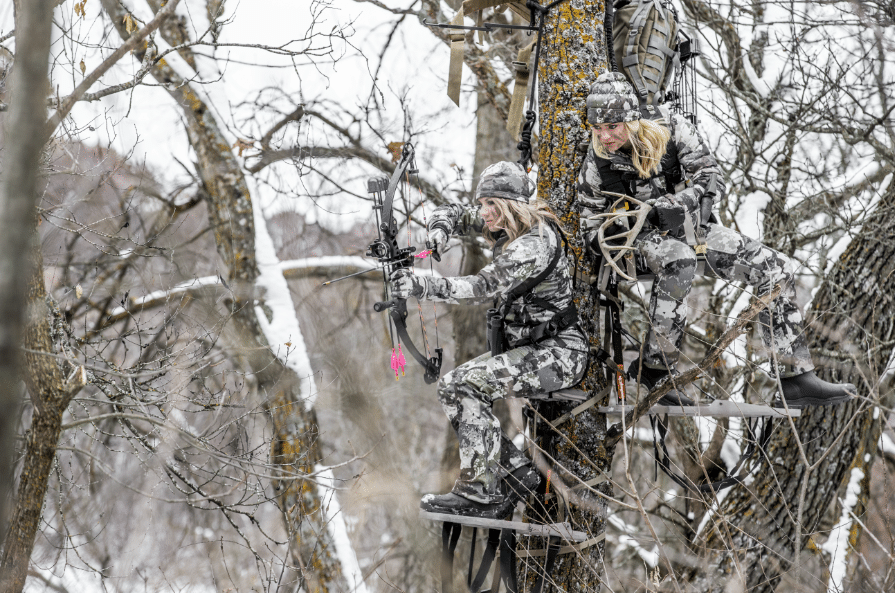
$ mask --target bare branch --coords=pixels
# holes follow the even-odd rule
[[[125,55],[135,49],[173,13],[180,0],[170,0],[156,15],[153,19],[142,28],[134,33],[78,85],[71,94],[61,101],[59,107],[54,115],[47,122],[46,136],[49,137],[71,110],[75,104],[89,89],[104,74]]]

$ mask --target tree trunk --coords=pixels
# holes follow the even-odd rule
[[[578,218],[574,205],[578,172],[586,153],[584,149],[589,138],[585,104],[590,85],[607,66],[603,27],[604,4],[595,0],[560,3],[551,10],[546,22],[538,74],[540,117],[538,195],[547,201],[560,219],[575,252],[581,257],[575,300],[591,345],[599,345],[599,328],[597,303],[592,300],[588,284],[580,279],[581,272],[591,273],[594,262],[584,255],[577,241]],[[560,427],[561,435],[551,434],[542,422],[538,428],[541,446],[556,459],[551,464],[551,492],[559,486],[557,482],[575,485],[572,475],[586,482],[610,470],[613,452],[603,446],[606,430],[606,417],[592,409],[568,421]],[[604,571],[602,562],[604,546],[603,541],[574,553],[559,556],[549,581],[557,591],[598,591]],[[587,532],[594,539],[605,533],[606,501],[584,489],[568,510],[554,504],[548,507],[552,520],[570,520],[574,529]],[[606,381],[599,363],[592,360],[584,384],[589,391],[604,386]],[[571,405],[540,405],[540,413],[549,419],[569,411]],[[609,483],[604,482],[595,488],[607,495],[612,493]],[[529,588],[536,577],[531,570],[523,577]],[[533,514],[532,519],[539,522],[544,519]]]
[[[316,413],[305,405],[302,379],[272,352],[263,335],[256,316],[254,282],[258,274],[255,260],[254,227],[251,197],[241,168],[211,111],[194,89],[162,60],[150,72],[163,85],[184,113],[189,138],[197,156],[199,176],[204,186],[217,250],[228,270],[228,283],[232,290],[231,319],[246,362],[253,372],[273,423],[275,435],[271,447],[271,462],[281,467],[284,476],[311,473],[320,459],[317,443],[318,431]],[[304,590],[323,592],[348,590],[322,506],[323,496],[314,482],[303,480],[281,480],[274,484],[290,541],[290,553],[294,568],[304,581]],[[117,0],[102,0],[102,4],[123,40],[129,36],[123,24],[124,10]]]
[[[880,396],[874,388],[892,353],[891,337],[895,331],[895,209],[889,207],[895,188],[890,185],[877,210],[826,277],[810,306],[814,316],[809,344],[813,350],[842,353],[842,360],[814,360],[822,369],[817,373],[829,381],[847,381],[856,384],[860,398],[840,406],[807,408],[795,422],[798,438],[810,463],[820,465],[808,474],[798,451],[796,437],[787,425],[781,426],[753,473],[754,481],[747,487],[735,487],[719,507],[713,524],[723,527],[701,532],[699,544],[712,551],[694,579],[698,590],[722,592],[735,573],[743,574],[747,591],[759,593],[774,592],[784,572],[796,570],[793,577],[815,583],[817,578],[798,573],[805,545],[813,549],[818,525],[843,482],[850,478],[852,469],[861,469],[869,480],[869,466],[864,455],[874,456],[880,427],[871,403]],[[804,487],[804,502],[798,502]]]
[[[14,485],[13,470],[15,427],[18,417],[12,412],[19,409],[20,358],[28,278],[30,271],[28,257],[33,236],[39,162],[45,139],[43,131],[46,118],[45,102],[50,87],[47,82],[51,24],[54,2],[50,0],[35,0],[16,4],[16,53],[10,81],[11,95],[9,110],[5,116],[5,135],[0,192],[0,409],[5,410],[0,416],[0,534],[4,533],[12,510],[9,505]]]
[[[54,301],[47,294],[44,284],[42,258],[39,250],[34,248],[35,270],[28,284],[28,323],[24,338],[25,357],[26,361],[24,379],[34,405],[32,421],[26,437],[25,455],[19,481],[16,503],[3,549],[2,569],[3,577],[0,581],[0,593],[20,593],[24,587],[52,468],[55,461],[57,444],[62,430],[62,417],[72,399],[84,384],[84,371],[72,373],[72,381],[66,382],[62,370],[53,355],[63,350],[54,346],[53,331],[60,332],[57,323],[60,317]],[[57,334],[56,338],[61,341],[64,337]]]

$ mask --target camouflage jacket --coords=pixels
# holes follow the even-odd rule
[[[672,114],[670,120],[671,138],[669,142],[675,144],[686,187],[678,186],[677,191],[666,187],[666,180],[661,170],[657,175],[649,179],[636,180],[636,199],[643,201],[658,198],[666,194],[674,193],[673,200],[683,205],[692,216],[699,212],[701,198],[705,193],[713,173],[716,174],[716,204],[726,193],[720,169],[716,161],[695,126],[680,114]],[[583,222],[590,216],[605,212],[615,199],[600,194],[602,180],[599,173],[598,158],[591,144],[579,174],[577,199]],[[613,170],[635,172],[630,154],[619,151],[610,155],[610,166]]]
[[[558,231],[552,225],[542,231],[537,225],[508,245],[504,234],[493,247],[493,261],[473,276],[439,278],[425,277],[428,299],[450,303],[489,304],[499,299],[502,307],[504,297],[530,277],[536,276],[547,268],[558,250],[560,254],[557,264],[551,273],[530,291],[531,294],[549,303],[559,311],[572,304],[572,283],[571,266]],[[555,312],[526,301],[523,294],[510,304],[505,321],[505,331],[510,348],[527,340],[532,328],[553,318]],[[472,230],[480,230],[484,225],[477,208],[450,205],[437,208],[430,218],[429,228],[441,227],[453,234],[465,234]],[[557,337],[561,339],[560,346],[583,351],[587,349],[580,329],[574,325],[560,332]]]

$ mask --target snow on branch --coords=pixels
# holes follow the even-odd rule
[[[840,501],[842,509],[840,519],[830,532],[829,538],[820,548],[831,556],[829,567],[829,580],[827,588],[828,593],[839,593],[843,591],[843,581],[847,572],[849,541],[853,526],[852,513],[858,502],[861,490],[861,482],[865,476],[863,469],[855,467],[851,470],[851,474],[845,495],[845,499]]]
[[[129,296],[125,305],[114,308],[109,314],[107,323],[113,323],[122,320],[137,311],[143,311],[165,305],[179,298],[184,303],[195,297],[205,289],[212,287],[226,288],[219,276],[204,276],[182,282],[171,288],[157,290],[142,296]],[[276,266],[285,279],[296,279],[310,277],[328,277],[338,273],[351,274],[368,270],[368,274],[380,274],[376,261],[358,256],[322,256],[317,257],[280,261]],[[424,276],[441,277],[439,273],[419,267],[416,273]]]
[[[107,323],[113,323],[126,317],[136,310],[146,310],[164,305],[179,297],[183,300],[191,299],[201,290],[210,286],[221,286],[221,280],[219,276],[204,276],[183,282],[170,289],[161,289],[140,297],[134,296],[128,298],[125,306],[117,307],[110,312]]]

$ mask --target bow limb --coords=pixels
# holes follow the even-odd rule
[[[397,165],[389,181],[382,207],[382,217],[381,232],[385,234],[387,238],[393,240],[397,233],[398,226],[393,211],[394,196],[401,180],[411,167],[414,157],[414,149],[410,143],[406,143],[403,149],[401,158]]]
[[[443,352],[442,348],[435,348],[436,356],[428,357],[421,353],[413,343],[407,330],[406,320],[408,315],[406,303],[406,299],[397,298],[387,301],[374,303],[374,311],[380,312],[389,308],[389,314],[400,339],[406,350],[425,370],[424,381],[428,384],[434,383],[439,377],[442,364]]]
[[[389,314],[394,324],[399,337],[406,351],[425,369],[424,380],[427,384],[431,384],[438,380],[442,363],[442,356],[443,352],[441,348],[435,348],[436,356],[428,357],[421,353],[414,345],[407,331],[406,320],[408,314],[406,304],[406,299],[394,299],[384,303],[376,303],[373,308],[378,311],[388,305]]]

